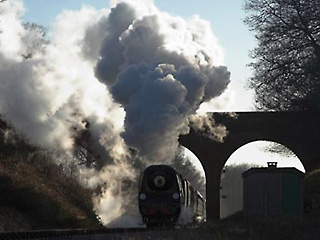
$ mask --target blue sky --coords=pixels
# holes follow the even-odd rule
[[[243,89],[247,79],[251,74],[250,69],[246,66],[251,60],[249,56],[249,51],[253,49],[255,45],[255,40],[252,32],[248,32],[248,27],[242,22],[245,17],[245,12],[243,8],[245,0],[199,0],[195,1],[177,0],[155,0],[156,6],[161,10],[187,19],[196,14],[206,20],[210,21],[212,29],[225,53],[225,63],[231,72],[232,86],[241,95],[244,102],[237,106],[235,110],[246,110],[247,102],[252,98],[250,94]],[[109,7],[109,0],[57,0],[53,1],[35,0],[24,0],[27,11],[24,16],[24,20],[38,23],[43,25],[49,29],[56,16],[64,9],[80,9],[83,4],[93,6],[97,9]]]

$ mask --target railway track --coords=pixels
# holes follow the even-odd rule
[[[15,232],[0,232],[0,240],[21,240],[25,239],[32,240],[96,240],[109,240],[107,239],[116,240],[148,240],[152,239],[159,240],[163,240],[194,239],[204,239],[201,237],[203,233],[200,229],[192,228],[184,228],[176,229],[156,228],[152,229],[142,228],[119,228],[111,229],[106,228],[102,229],[83,229],[61,230],[45,230],[37,231]]]
[[[145,228],[119,228],[111,229],[105,228],[103,229],[81,229],[59,230],[41,230],[37,231],[5,232],[0,232],[0,240],[8,240],[39,239],[70,239],[78,237],[80,240],[81,238],[85,239],[89,236],[96,236],[100,235],[111,236],[122,235],[134,233],[139,233],[149,231],[160,231],[158,230],[148,230]]]

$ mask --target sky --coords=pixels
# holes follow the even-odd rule
[[[251,74],[251,70],[247,66],[250,62],[249,52],[255,47],[255,40],[252,32],[249,32],[248,27],[242,22],[245,17],[244,0],[228,0],[224,1],[218,0],[205,0],[189,1],[177,0],[173,1],[165,0],[155,0],[155,5],[161,10],[173,15],[188,19],[193,15],[197,15],[211,23],[211,27],[221,46],[224,52],[225,63],[231,73],[231,83],[225,93],[220,96],[224,105],[219,104],[219,99],[214,101],[217,103],[213,105],[203,105],[200,111],[247,111],[253,109],[252,105],[253,93],[246,88],[246,83]],[[53,1],[33,0],[24,0],[26,11],[23,17],[25,21],[35,22],[44,26],[50,31],[57,16],[64,10],[79,10],[84,5],[91,6],[97,9],[106,8],[110,8],[109,0],[57,0]],[[228,104],[224,104],[227,100]]]

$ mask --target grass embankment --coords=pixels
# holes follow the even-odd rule
[[[48,229],[85,228],[95,228],[100,227],[99,223],[93,211],[92,196],[92,191],[83,188],[74,178],[67,176],[61,168],[54,164],[41,164],[31,161],[27,161],[20,156],[0,158],[0,231],[16,231],[42,229]]]
[[[200,227],[203,229],[199,233],[200,239],[204,240],[208,239],[227,240],[289,240],[316,240],[320,239],[320,231],[319,226],[320,222],[320,218],[313,216],[311,217],[306,215],[298,219],[268,218],[262,218],[244,219],[241,213],[239,214],[220,221],[210,221]],[[201,238],[201,232],[205,233],[204,236],[211,236],[211,238]]]

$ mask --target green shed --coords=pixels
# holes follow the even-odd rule
[[[245,216],[274,216],[297,217],[303,214],[303,196],[302,182],[305,174],[295,168],[277,168],[277,163],[273,162],[269,162],[267,168],[252,168],[242,174],[243,180],[243,208]]]

